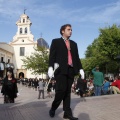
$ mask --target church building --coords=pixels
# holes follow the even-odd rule
[[[38,46],[36,45],[45,46],[49,51],[49,46],[47,42],[42,38],[40,38],[36,41],[35,42],[34,37],[32,33],[31,32],[31,27],[32,23],[29,18],[29,15],[28,17],[25,13],[21,15],[19,20],[16,22],[17,28],[17,30],[16,34],[13,38],[13,40],[9,43],[0,42],[0,77],[4,77],[5,76],[6,68],[10,66],[14,68],[14,73],[16,78],[20,78],[21,74],[23,78],[36,78],[34,77],[43,78],[41,77],[45,78],[48,76],[46,75],[35,75],[31,74],[31,71],[24,68],[22,59],[26,56],[30,56],[34,51],[34,47]]]

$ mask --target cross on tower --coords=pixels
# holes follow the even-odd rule
[[[24,8],[24,13],[25,15],[25,11],[28,9]]]

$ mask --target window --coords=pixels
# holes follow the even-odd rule
[[[20,34],[22,34],[22,28],[20,28]]]
[[[25,35],[27,32],[27,26],[25,29]]]
[[[8,59],[8,63],[10,63],[10,59]]]
[[[23,23],[25,23],[25,19],[23,19]]]
[[[4,57],[1,57],[1,62],[4,62]]]
[[[20,56],[24,56],[25,54],[25,47],[20,47]]]

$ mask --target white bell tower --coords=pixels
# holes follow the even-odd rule
[[[20,18],[16,23],[17,27],[17,31],[15,36],[13,37],[13,41],[11,42],[15,42],[16,40],[19,41],[19,40],[22,41],[20,40],[24,41],[29,40],[30,41],[34,41],[34,37],[31,32],[30,28],[32,24],[32,23],[29,18],[30,17],[26,15],[25,12],[26,8],[24,11],[24,14],[21,15]]]
[[[30,27],[32,24],[29,18],[26,14],[22,14],[20,17],[20,21],[19,19],[16,23],[17,27],[18,25],[17,35],[24,35],[31,34]]]

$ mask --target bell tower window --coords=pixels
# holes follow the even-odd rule
[[[25,34],[27,34],[27,26],[25,29]]]
[[[20,34],[22,34],[22,28],[20,28]]]
[[[25,23],[25,19],[23,19],[23,23]]]

